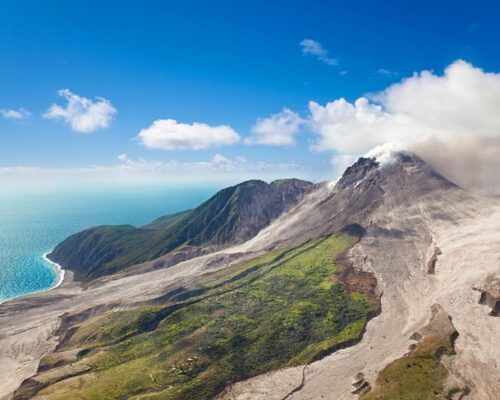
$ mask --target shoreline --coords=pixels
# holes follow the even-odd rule
[[[56,272],[57,276],[57,281],[52,285],[46,288],[23,294],[2,300],[0,300],[0,305],[4,304],[11,301],[28,296],[34,295],[42,293],[48,292],[61,286],[64,281],[65,275],[65,270],[58,264],[52,261],[47,257],[52,251],[48,251],[42,254],[42,258],[45,262],[51,266]]]
[[[7,303],[7,302],[22,298],[23,297],[30,296],[51,291],[52,290],[57,288],[62,285],[64,281],[64,277],[66,276],[66,272],[59,264],[54,262],[46,256],[52,252],[48,251],[42,254],[42,259],[48,264],[56,271],[57,279],[56,283],[44,289],[36,290],[33,292],[26,293],[3,300],[0,300],[0,305]]]
[[[42,256],[45,262],[46,262],[54,268],[58,276],[58,280],[57,281],[54,285],[50,287],[43,291],[49,291],[54,289],[58,287],[63,283],[65,275],[65,270],[59,264],[54,262],[48,258],[48,254],[52,253],[50,252],[52,251],[46,251]]]

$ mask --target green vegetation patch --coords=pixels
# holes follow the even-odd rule
[[[444,389],[444,384],[448,374],[447,370],[440,360],[441,356],[445,354],[453,354],[453,348],[450,339],[437,336],[432,336],[424,338],[417,348],[402,358],[392,363],[383,370],[377,379],[375,388],[361,399],[366,400],[442,400],[449,399],[449,393]]]
[[[67,379],[46,388],[41,393],[52,399],[119,399],[123,398],[148,399],[209,399],[230,383],[281,367],[305,364],[333,350],[341,344],[359,339],[375,306],[359,293],[349,293],[336,277],[335,258],[354,244],[357,238],[346,234],[309,241],[301,246],[268,254],[204,277],[181,301],[113,313],[105,317],[97,317],[83,324],[72,336],[64,350],[72,347],[85,349],[85,357],[79,362],[92,365],[91,373]]]

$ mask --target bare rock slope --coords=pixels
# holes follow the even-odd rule
[[[313,204],[303,204],[296,208],[295,215],[280,220],[252,241],[271,241],[276,234],[281,240],[293,240],[301,221],[315,219],[308,234],[326,232],[345,222],[357,222],[366,228],[366,234],[350,254],[358,268],[374,272],[382,294],[382,313],[370,322],[360,343],[304,367],[272,372],[234,385],[226,390],[221,399],[354,399],[359,398],[358,385],[376,386],[378,375],[390,364],[406,355],[414,342],[412,335],[425,327],[431,319],[433,307],[439,306],[450,316],[458,335],[454,344],[454,351],[445,364],[455,382],[449,389],[449,398],[458,393],[472,399],[497,399],[500,392],[500,353],[497,342],[500,332],[498,318],[490,316],[492,303],[486,308],[480,305],[480,298],[490,298],[473,289],[488,282],[500,273],[500,205],[497,199],[474,197],[444,179],[415,156],[402,153],[394,163],[386,166],[375,166],[372,160],[361,160],[350,169],[356,179],[341,179],[330,193],[312,200]],[[434,265],[429,272],[429,263]]]

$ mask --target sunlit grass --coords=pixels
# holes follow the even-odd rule
[[[377,380],[375,388],[361,399],[366,400],[428,400],[447,399],[444,384],[448,374],[446,367],[441,363],[440,358],[442,354],[451,354],[453,351],[450,338],[434,336],[431,336],[423,339],[416,349],[400,359],[395,361],[386,367],[381,373]]]
[[[369,314],[374,309],[366,301],[365,296],[348,293],[341,282],[335,279],[335,257],[352,246],[357,238],[343,234],[312,241],[298,247],[274,252],[206,276],[192,289],[199,289],[198,295],[178,303],[146,307],[116,312],[104,317],[98,317],[83,324],[69,341],[68,347],[78,347],[90,350],[82,361],[92,365],[92,373],[60,382],[41,392],[51,399],[116,399],[133,396],[150,399],[207,399],[223,389],[226,384],[277,368],[308,363],[342,343],[356,340],[362,333]]]

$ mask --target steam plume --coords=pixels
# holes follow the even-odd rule
[[[360,98],[351,103],[342,98],[323,105],[313,102],[309,104],[310,113],[309,124],[318,139],[313,147],[317,151],[335,151],[333,162],[341,167],[377,146],[389,143],[394,147],[413,151],[448,178],[461,186],[490,193],[500,193],[500,74],[487,72],[459,59],[447,67],[442,75],[437,75],[430,71],[424,71],[402,80],[381,92]]]

